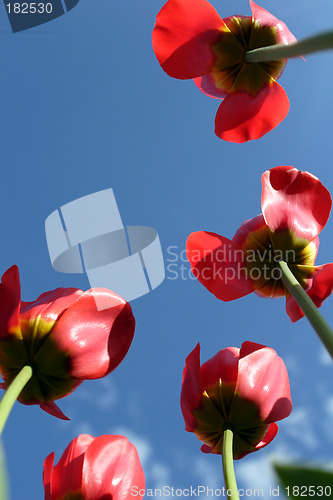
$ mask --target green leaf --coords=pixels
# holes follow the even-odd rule
[[[279,464],[275,463],[274,467],[283,487],[283,492],[287,498],[299,500],[301,498],[319,498],[323,499],[328,498],[333,498],[333,471],[322,469],[317,467],[313,467],[296,464]]]

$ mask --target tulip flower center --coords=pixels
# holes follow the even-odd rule
[[[259,63],[245,63],[243,59],[245,52],[258,48],[266,46],[274,45],[278,43],[277,29],[274,27],[260,26],[259,22],[249,17],[238,16],[224,19],[225,26],[221,30],[221,34],[219,38],[211,47],[216,57],[216,60],[212,72],[216,87],[228,93],[239,91],[246,92],[254,96],[266,85],[274,82],[282,73],[287,61],[285,60],[271,61]]]
[[[316,245],[314,243],[302,238],[297,237],[292,231],[286,230],[277,232],[273,232],[265,225],[259,229],[248,234],[248,237],[243,245],[243,249],[245,253],[245,272],[248,278],[255,283],[255,291],[259,294],[266,297],[278,297],[289,295],[284,286],[282,279],[282,273],[277,263],[282,260],[286,262],[297,279],[304,289],[308,287],[308,280],[315,270],[314,263],[317,251]]]
[[[236,458],[244,452],[254,451],[256,446],[266,434],[269,425],[264,422],[260,419],[257,404],[244,398],[234,391],[234,385],[223,383],[221,378],[216,385],[208,388],[204,391],[200,407],[194,411],[195,417],[198,425],[194,431],[198,438],[213,449],[213,453],[221,454],[222,448],[223,433],[225,426],[232,428],[234,435],[234,457]]]
[[[69,355],[58,347],[52,336],[53,321],[45,321],[38,316],[31,321],[20,321],[20,332],[15,336],[7,340],[3,340],[1,344],[0,358],[1,372],[7,387],[25,365],[30,365],[33,370],[33,375],[21,393],[19,399],[23,402],[48,402],[66,396],[79,384],[70,377],[70,364]]]

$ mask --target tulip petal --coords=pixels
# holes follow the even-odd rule
[[[52,493],[52,483],[53,467],[55,455],[53,451],[44,461],[43,468],[43,481],[45,497],[45,500],[53,500]]]
[[[80,434],[77,438],[73,439],[64,451],[57,465],[53,468],[51,488],[52,494],[52,499],[65,498],[67,494],[76,492],[81,493],[82,489],[82,476],[84,459],[84,455],[88,447],[96,439],[92,436],[87,434]]]
[[[266,423],[271,423],[277,420],[281,420],[290,414],[292,407],[289,382],[287,370],[283,361],[272,348],[251,342],[243,342],[240,352],[240,358],[238,368],[238,378],[235,392],[241,395],[242,399],[246,399],[255,403],[259,410],[259,417]]]
[[[54,402],[49,402],[51,403],[41,403],[39,404],[40,408],[49,414],[60,419],[65,420],[70,420],[60,409]],[[29,404],[31,403],[24,402],[22,403],[30,405]],[[33,403],[31,404],[35,404],[37,403]]]
[[[273,83],[265,85],[257,95],[253,96],[245,92],[238,92],[230,93],[222,102],[217,112],[215,120],[215,132],[217,136],[229,142],[242,143],[251,140],[258,139],[276,127],[286,116],[289,110],[289,101],[286,92],[275,80]]]
[[[260,296],[268,298],[285,296],[285,292],[282,280],[274,279],[273,267],[276,257],[274,246],[272,245],[271,232],[266,223],[262,214],[257,216],[244,222],[236,232],[232,240],[234,242],[243,248],[245,252],[245,259],[247,270],[247,275],[253,282],[255,293]]]
[[[202,385],[210,398],[215,399],[218,393],[218,398],[221,408],[219,409],[222,413],[224,418],[227,419],[229,410],[231,407],[237,381],[238,375],[239,349],[234,347],[228,347],[220,351],[201,366],[200,372]]]
[[[286,24],[279,20],[274,16],[266,10],[259,6],[252,0],[250,0],[250,6],[252,13],[252,18],[257,21],[258,21],[261,26],[266,26],[276,28],[277,32],[278,42],[286,44],[291,43],[297,41],[294,35],[290,31],[286,25]]]
[[[220,351],[201,366],[201,383],[205,388],[215,386],[220,380],[224,383],[231,385],[236,385],[238,375],[239,349],[234,347],[228,347]]]
[[[278,427],[276,423],[271,423],[269,426],[267,431],[265,435],[262,439],[257,445],[253,446],[249,444],[247,445],[248,451],[245,451],[246,443],[244,443],[243,450],[238,452],[234,448],[234,457],[233,455],[234,460],[238,460],[243,458],[247,455],[251,453],[259,450],[267,446],[274,439],[278,432]],[[216,452],[213,448],[205,444],[201,446],[201,452],[208,454],[212,453],[213,454],[221,454],[221,452]],[[239,440],[238,435],[234,436],[235,441]]]
[[[180,398],[181,410],[184,418],[186,431],[191,432],[196,428],[196,420],[191,411],[199,406],[202,398],[203,388],[201,381],[200,370],[200,344],[198,343],[194,350],[190,353],[186,359],[185,367],[183,371],[182,389]]]
[[[299,237],[312,241],[318,235],[325,225],[329,216],[332,204],[331,196],[328,191],[315,176],[307,172],[298,171],[297,169],[289,166],[279,166],[265,172],[262,176],[262,196],[261,201],[263,214],[267,224],[273,232],[279,231],[285,229],[292,231]]]
[[[20,336],[19,318],[20,302],[20,281],[18,268],[15,264],[5,272],[2,277],[0,287],[0,337],[3,338],[10,336],[11,333],[15,333],[17,337]]]
[[[227,96],[227,92],[226,92],[222,90],[217,87],[216,86],[215,80],[212,74],[208,74],[193,79],[193,80],[196,85],[204,94],[214,98],[219,98],[219,99],[223,98]]]
[[[180,79],[189,79],[209,73],[214,65],[215,57],[210,45],[219,37],[221,28],[225,26],[223,21],[212,5],[207,0],[168,0],[157,16],[152,38],[153,48],[156,56],[164,71],[172,77]]]
[[[333,263],[329,263],[321,266],[316,267],[316,272],[312,280],[312,284],[311,288],[307,292],[308,296],[311,298],[315,305],[319,308],[327,297],[332,294],[333,288]],[[292,322],[296,322],[305,315],[298,305],[295,299],[290,295],[286,301],[286,311],[290,318]]]
[[[85,454],[82,473],[83,480],[82,489],[82,497],[88,500],[98,499],[123,500],[131,497],[132,486],[136,486],[138,490],[144,490],[145,486],[145,478],[136,449],[124,436],[117,436],[103,435],[95,439],[89,446]],[[143,495],[137,495],[137,498],[141,499]]]
[[[20,318],[22,322],[34,321],[37,316],[40,316],[40,318],[53,324],[64,311],[82,295],[83,291],[75,288],[57,288],[57,289],[43,293],[35,301],[29,302],[21,301],[21,307]]]
[[[183,379],[181,399],[181,406],[187,430],[195,433],[199,440],[203,441],[202,452],[206,453],[221,454],[223,445],[224,430],[226,425],[233,431],[233,459],[238,459],[267,445],[275,437],[278,427],[272,422],[285,418],[290,414],[292,406],[288,376],[286,368],[283,361],[274,350],[263,345],[251,342],[244,342],[240,350],[234,347],[230,347],[222,350],[200,367],[199,344],[187,359]]]
[[[264,437],[261,442],[256,445],[255,448],[256,451],[267,446],[270,442],[274,439],[278,432],[278,425],[274,422],[270,424],[268,429]]]
[[[244,222],[236,232],[232,240],[233,242],[241,247],[243,247],[249,238],[253,237],[253,234],[261,229],[267,228],[265,221],[262,214],[257,216]]]
[[[80,379],[93,379],[105,376],[117,367],[126,355],[133,339],[135,327],[135,321],[130,305],[123,299],[109,290],[101,288],[95,288],[83,293],[62,315],[52,330],[52,336],[59,348],[70,354],[71,364],[70,372],[72,377]]]
[[[249,294],[254,290],[253,285],[243,274],[244,254],[243,250],[233,242],[215,233],[201,231],[190,234],[186,244],[187,257],[190,263],[193,274],[205,287],[219,299],[225,301],[233,300]]]
[[[206,454],[214,453],[213,452],[213,448],[208,445],[205,444],[201,446],[201,452],[205,453]],[[220,453],[215,453],[218,454],[222,454]]]

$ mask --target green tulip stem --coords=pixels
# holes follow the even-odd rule
[[[318,309],[290,270],[288,265],[285,261],[280,261],[279,266],[282,272],[282,279],[285,285],[300,307],[316,332],[333,359],[333,331],[321,314]]]
[[[238,490],[235,476],[233,460],[233,432],[230,427],[226,426],[223,432],[222,457],[223,472],[226,492],[228,499],[239,500]]]
[[[308,54],[333,48],[333,31],[329,31],[327,32],[321,33],[298,41],[287,44],[280,44],[258,48],[247,52],[244,55],[244,62],[248,63],[252,63],[276,60],[281,59],[285,59],[293,57],[299,57]]]
[[[29,365],[25,365],[16,376],[7,389],[0,402],[0,436],[6,423],[11,410],[16,400],[27,383],[31,378],[33,374],[32,367]]]
[[[8,474],[5,455],[3,444],[1,440],[0,441],[0,499],[3,500],[9,500],[9,487]]]

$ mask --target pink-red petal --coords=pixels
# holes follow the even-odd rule
[[[238,460],[244,457],[252,452],[257,451],[267,446],[274,439],[278,432],[278,425],[275,423],[271,423],[269,426],[267,431],[265,435],[261,441],[253,448],[255,449],[250,450],[247,452],[242,452],[237,456],[233,458],[236,460]],[[214,453],[213,448],[208,445],[205,444],[201,446],[201,451],[206,454]],[[217,452],[217,454],[221,454],[221,452]]]
[[[186,246],[187,256],[190,263],[193,274],[205,287],[219,299],[224,301],[228,301],[236,299],[251,293],[254,289],[251,281],[247,279],[243,273],[244,259],[244,252],[237,244],[215,233],[200,231],[199,232],[191,233],[187,240]]]
[[[265,222],[264,218],[262,214],[257,216],[244,222],[236,232],[232,240],[233,242],[241,247],[244,245],[251,234],[267,226]]]
[[[82,477],[84,454],[94,438],[92,435],[82,434],[72,440],[63,453],[57,465],[53,468],[51,478],[51,495],[50,500],[55,500],[66,497],[65,494],[77,492],[81,493],[82,489]],[[44,470],[46,474],[48,478],[50,474],[49,468],[51,464],[49,455],[44,463]]]
[[[21,301],[20,318],[22,322],[29,321],[34,321],[38,315],[42,319],[51,323],[54,323],[63,312],[79,298],[84,292],[81,290],[74,288],[57,288],[57,289],[43,293],[35,301],[29,302]]]
[[[41,403],[39,404],[40,408],[49,414],[60,419],[65,420],[70,420],[60,409],[54,402],[49,402],[51,403]],[[30,404],[25,402],[24,402],[24,404]],[[37,403],[32,403],[35,404]]]
[[[221,18],[212,5],[207,0],[168,0],[157,16],[152,38],[154,52],[165,73],[175,78],[186,79],[194,78],[209,73],[214,65],[215,58],[210,45],[216,41],[224,24]]]
[[[257,95],[253,96],[245,92],[238,92],[230,93],[222,102],[217,112],[215,120],[215,132],[217,136],[229,142],[242,143],[251,140],[258,139],[276,127],[286,116],[289,110],[289,101],[286,92],[275,80],[273,83],[265,85]]]
[[[145,478],[136,449],[124,436],[118,436],[104,435],[96,438],[89,446],[85,454],[82,473],[83,478],[82,493],[83,498],[87,500],[103,499],[122,500],[128,499],[132,497],[132,486],[136,487],[138,491],[145,489]],[[141,499],[143,495],[137,495],[137,498]]]
[[[220,379],[225,384],[236,386],[237,379],[238,375],[239,349],[234,347],[228,347],[220,351],[201,366],[201,382],[204,388],[212,387],[219,383]]]
[[[208,74],[193,79],[193,80],[196,85],[204,94],[209,96],[210,97],[221,99],[225,97],[226,97],[227,93],[217,87],[216,86],[214,78],[212,74]]]
[[[277,29],[278,42],[281,43],[288,44],[297,41],[294,35],[290,31],[284,22],[279,20],[269,12],[258,5],[252,0],[250,0],[250,5],[252,13],[252,18],[257,21],[258,21],[261,26],[273,27]]]
[[[333,263],[329,263],[321,266],[316,267],[316,272],[312,280],[312,284],[311,288],[307,292],[308,296],[309,296],[317,307],[320,307],[326,298],[332,293],[333,289]],[[305,315],[293,297],[289,296],[286,301],[286,310],[292,322],[296,322]]]
[[[213,452],[213,448],[208,445],[204,444],[201,447],[201,452],[206,453],[204,454],[209,454]]]
[[[274,350],[268,347],[250,342],[244,342],[241,347],[238,368],[238,378],[235,391],[240,394],[243,398],[255,402],[259,410],[260,417],[264,422],[269,423],[285,418],[290,414],[292,407],[289,380],[287,370],[283,361]]]
[[[262,440],[256,445],[254,450],[252,451],[257,451],[267,446],[274,439],[278,432],[278,425],[274,422],[270,424],[266,433]],[[250,452],[246,453],[243,453],[239,455],[236,459],[240,459],[249,454]]]
[[[228,408],[231,408],[237,381],[238,375],[239,349],[234,347],[228,347],[218,352],[215,356],[204,363],[201,367],[200,373],[202,385],[209,395],[212,394],[214,398],[217,390],[220,394],[221,400],[225,409],[224,417],[228,416]]]
[[[197,344],[194,350],[190,353],[186,359],[185,367],[183,372],[182,387],[180,400],[181,408],[185,423],[185,430],[191,432],[195,429],[197,424],[194,416],[192,410],[199,407],[202,398],[203,388],[201,381],[200,370],[200,344]]]
[[[53,500],[52,495],[52,485],[53,467],[55,455],[53,451],[44,461],[43,468],[43,482],[44,488],[45,500]]]
[[[307,172],[298,171],[297,169],[289,166],[279,166],[265,172],[262,176],[262,196],[261,201],[263,214],[266,222],[272,231],[287,230],[293,231],[297,236],[311,241],[318,235],[325,225],[329,216],[332,204],[330,193],[328,191],[315,176]]]
[[[126,355],[133,339],[135,327],[135,320],[130,305],[125,300],[109,290],[101,288],[95,288],[85,292],[65,311],[52,330],[52,336],[60,348],[69,353],[71,360],[71,376],[80,379],[93,379],[105,376],[117,367]]]
[[[0,289],[0,338],[4,338],[13,333],[19,334],[19,320],[20,298],[20,282],[18,266],[14,265],[4,273],[1,280]]]

